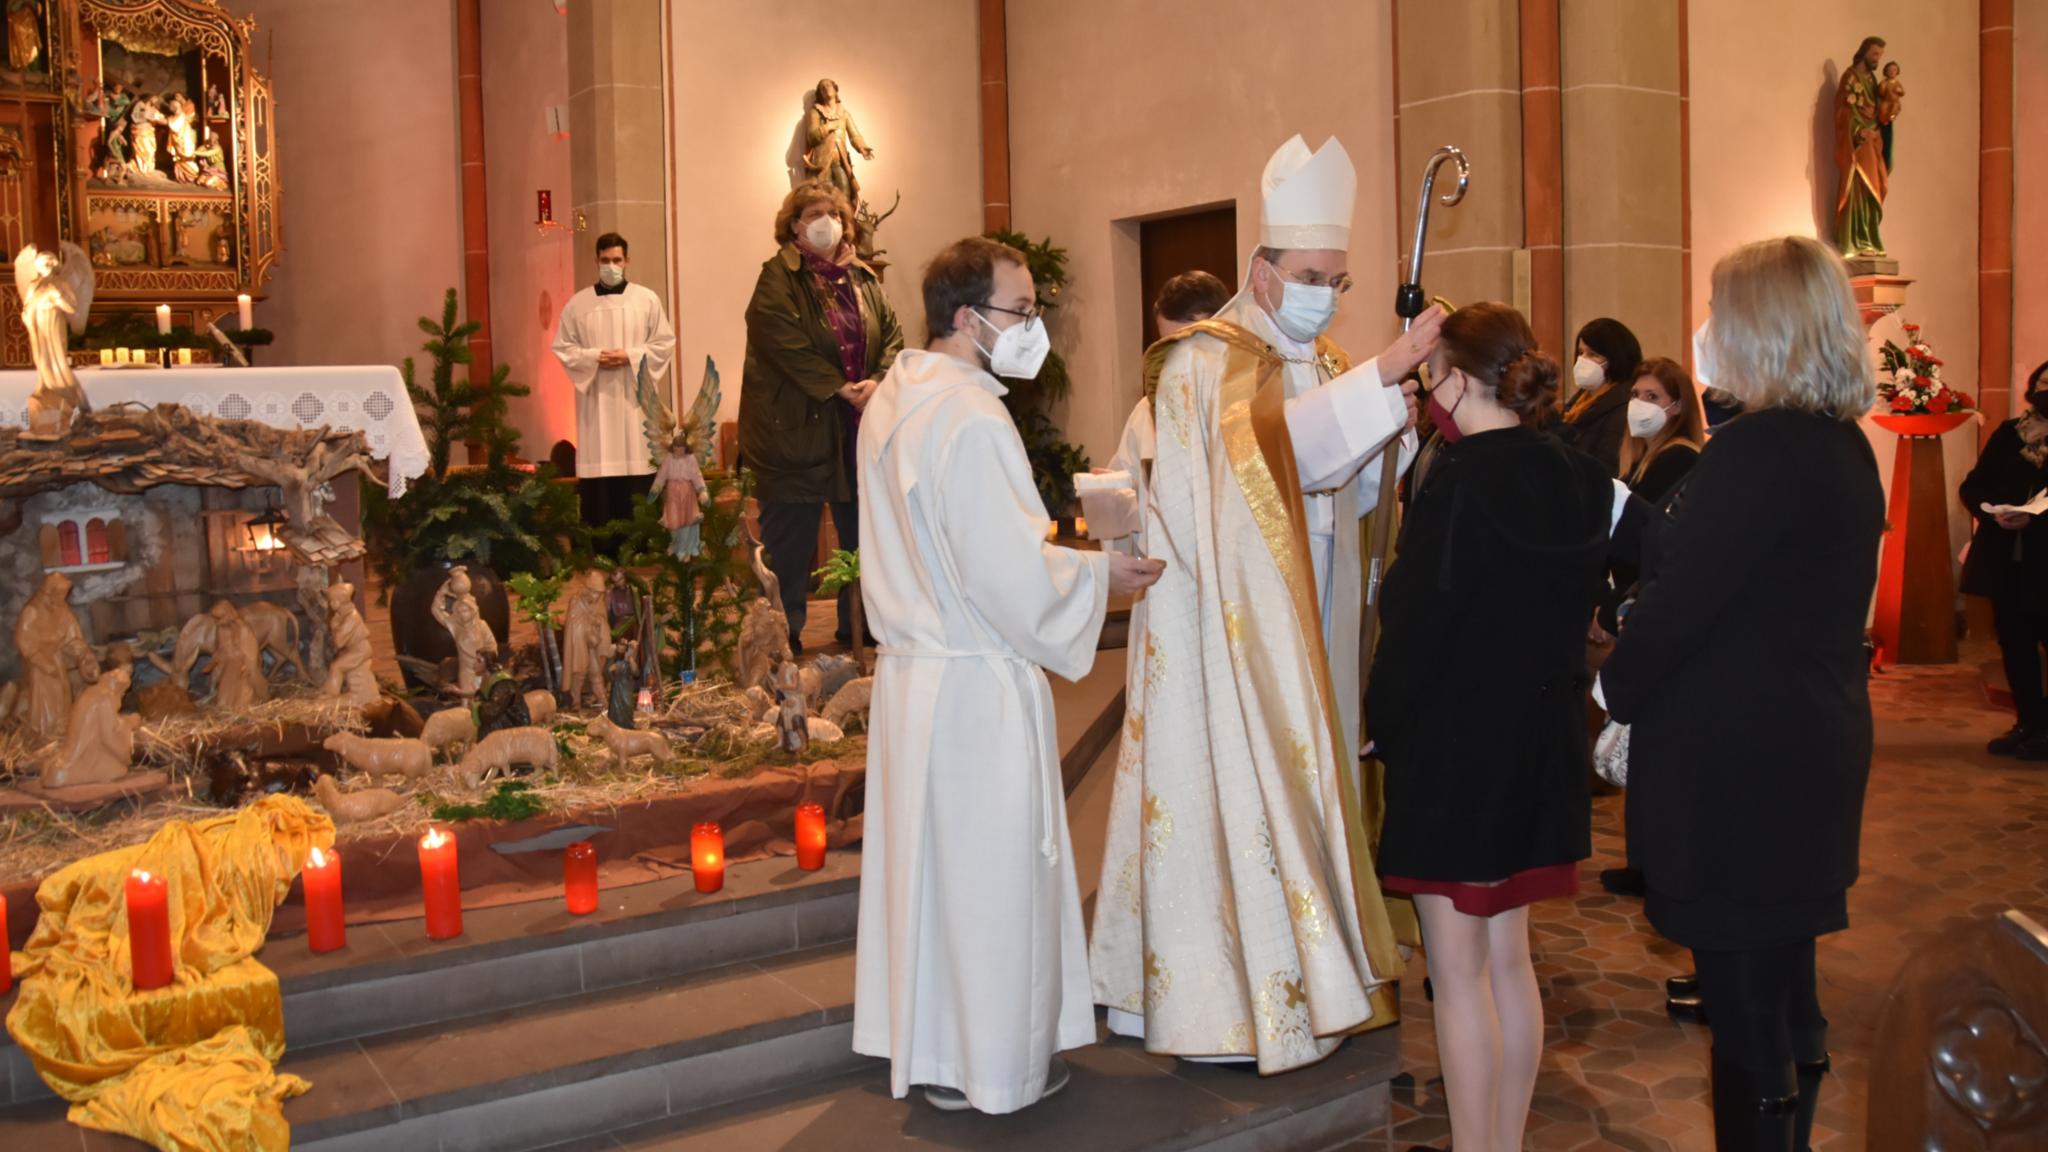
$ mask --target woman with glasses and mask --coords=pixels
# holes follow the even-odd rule
[[[1636,336],[1620,321],[1602,317],[1589,322],[1578,333],[1567,402],[1558,436],[1566,443],[1590,455],[1607,467],[1611,476],[1620,476],[1622,444],[1628,433],[1628,406],[1643,356]]]
[[[1416,490],[1385,585],[1383,625],[1366,696],[1367,728],[1386,767],[1384,827],[1379,862],[1385,889],[1413,895],[1426,950],[1454,1149],[1519,1149],[1541,1055],[1544,1019],[1529,944],[1529,904],[1578,892],[1577,862],[1590,856],[1589,737],[1584,723],[1585,633],[1602,580],[1616,510],[1625,496],[1602,465],[1553,436],[1559,401],[1559,372],[1519,311],[1487,302],[1448,315],[1428,411],[1447,444]]]
[[[1840,256],[1815,240],[1793,237],[1747,245],[1714,268],[1705,349],[1713,383],[1735,394],[1746,410],[1711,439],[1683,488],[1599,681],[1612,718],[1629,726],[1629,840],[1647,889],[1645,913],[1661,935],[1692,950],[1701,994],[1712,1013],[1712,1105],[1719,1150],[1807,1148],[1827,1057],[1827,1025],[1817,995],[1815,939],[1847,927],[1847,891],[1857,878],[1861,817],[1874,740],[1864,639],[1886,503],[1871,446],[1857,424],[1876,399],[1863,325]],[[1701,702],[1710,700],[1714,720],[1702,724]]]
[[[2022,511],[1989,512],[1985,506],[2021,506],[2048,486],[2048,363],[2043,363],[2028,377],[2025,411],[1996,428],[1960,489],[1960,497],[1977,524],[1963,567],[1961,591],[1991,599],[1994,626],[2017,716],[2012,729],[1988,743],[1991,754],[2048,762],[2048,702],[2044,702],[2042,656],[2048,641],[2048,522]]]
[[[746,313],[747,347],[739,412],[739,448],[743,463],[755,476],[762,542],[779,587],[793,652],[800,653],[821,517],[828,503],[841,548],[858,549],[859,533],[853,453],[861,409],[904,345],[900,327],[875,273],[855,256],[853,208],[843,194],[827,184],[811,183],[792,189],[776,214],[773,230],[779,249],[764,263]],[[837,641],[851,645],[852,588],[839,592]]]

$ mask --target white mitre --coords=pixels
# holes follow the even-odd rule
[[[1355,170],[1346,150],[1333,136],[1312,154],[1298,133],[1274,152],[1263,170],[1261,245],[1277,249],[1330,249],[1347,251],[1357,183]]]

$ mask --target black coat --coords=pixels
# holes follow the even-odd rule
[[[2037,467],[2024,459],[2017,420],[2010,420],[1995,430],[1960,489],[1960,498],[1978,525],[1962,569],[1961,592],[2003,601],[2017,599],[2033,610],[2048,608],[2048,518],[2035,517],[2025,529],[2017,532],[2000,527],[1981,507],[1985,504],[2023,504],[2048,485],[2048,467]]]
[[[1473,435],[1442,448],[1415,498],[1385,583],[1382,627],[1366,701],[1368,732],[1386,766],[1386,817],[1379,864],[1386,874],[1425,880],[1489,882],[1526,869],[1575,861],[1590,855],[1587,743],[1582,701],[1586,628],[1603,572],[1615,488],[1598,463],[1542,432],[1512,428]]]
[[[1772,408],[1732,420],[1709,442],[1660,532],[1637,600],[1600,675],[1611,716],[1631,725],[1629,849],[1652,892],[1652,918],[1662,932],[1691,947],[1741,946],[1658,919],[1658,903],[1712,912],[1685,923],[1738,926],[1763,917],[1787,938],[1808,937],[1838,925],[1799,921],[1836,908],[1857,876],[1861,814],[1873,745],[1864,623],[1872,595],[1886,509],[1873,452],[1856,424]]]
[[[1627,432],[1627,409],[1632,396],[1630,383],[1610,382],[1587,405],[1558,427],[1557,434],[1560,440],[1597,460],[1611,477],[1619,477],[1621,446]]]

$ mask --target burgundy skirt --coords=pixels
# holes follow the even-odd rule
[[[1389,875],[1380,878],[1384,890],[1410,895],[1435,895],[1449,898],[1457,911],[1470,916],[1489,917],[1544,900],[1576,896],[1580,889],[1576,862],[1525,869],[1497,883],[1483,884],[1413,879]]]

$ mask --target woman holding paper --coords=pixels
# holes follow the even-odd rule
[[[1961,591],[1989,598],[1993,606],[1994,626],[2017,715],[2014,727],[1988,743],[1990,753],[2034,761],[2048,760],[2048,701],[2044,701],[2042,651],[2048,643],[2048,528],[2040,516],[2020,508],[2048,489],[2048,363],[2041,364],[2028,379],[2025,411],[1998,427],[1960,488],[1961,499],[1978,524],[1963,565]]]

